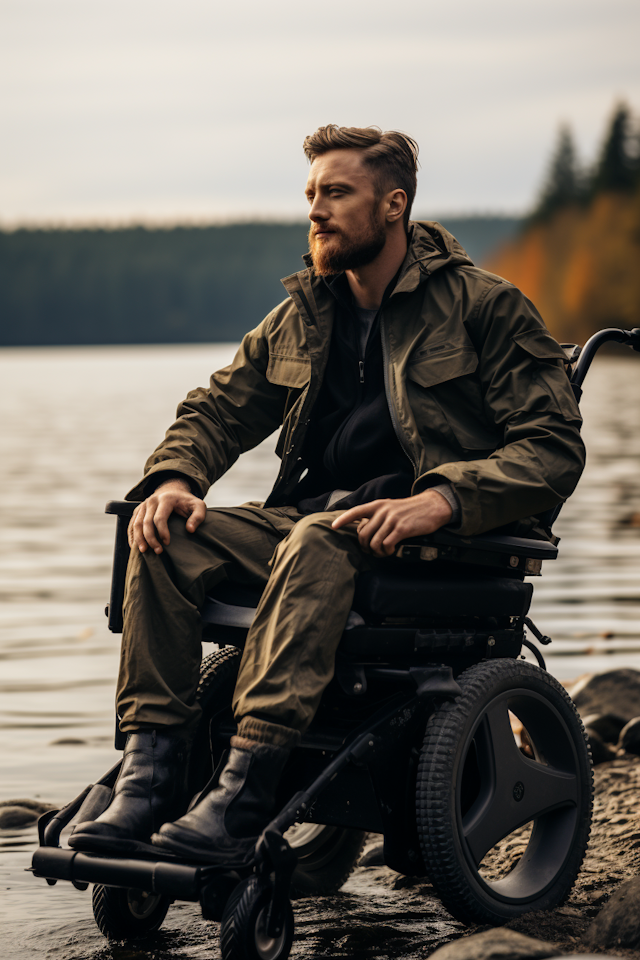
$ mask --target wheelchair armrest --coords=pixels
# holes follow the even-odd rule
[[[105,514],[114,515],[121,517],[131,518],[132,515],[135,509],[139,504],[136,502],[113,500],[109,500],[105,506]]]
[[[138,504],[134,502],[109,500],[105,507],[105,513],[117,516],[110,594],[109,602],[105,610],[108,620],[108,627],[111,632],[121,633],[123,626],[123,604],[126,572],[130,550],[128,543],[127,531],[130,518]]]
[[[396,555],[404,560],[418,560],[429,561],[438,559],[500,568],[523,575],[540,575],[542,561],[555,559],[558,555],[557,547],[549,542],[505,535],[488,533],[470,537],[466,537],[440,529],[433,534],[402,543],[399,547]]]

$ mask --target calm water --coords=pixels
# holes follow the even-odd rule
[[[113,700],[119,640],[108,633],[103,611],[108,596],[114,521],[102,513],[106,500],[122,497],[138,478],[146,457],[173,418],[176,404],[192,386],[206,383],[211,370],[226,363],[233,354],[232,346],[191,346],[0,350],[2,485],[0,500],[0,727],[0,799],[29,797],[63,803],[113,764]],[[579,489],[564,510],[556,529],[562,537],[561,556],[537,579],[532,617],[555,640],[548,656],[549,669],[562,679],[620,664],[640,667],[640,436],[640,356],[601,357],[588,376],[583,407],[589,463]],[[36,833],[32,829],[0,832],[0,909],[8,922],[5,948],[14,956],[101,957],[104,943],[94,930],[88,897],[62,885],[51,888],[23,873]],[[276,471],[273,438],[246,456],[209,492],[208,505],[231,504],[266,497]],[[201,956],[195,940],[186,956]]]

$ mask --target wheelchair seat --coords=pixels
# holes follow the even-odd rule
[[[484,571],[451,564],[404,563],[392,559],[384,560],[358,578],[354,600],[338,650],[337,674],[345,690],[365,690],[366,684],[362,670],[357,678],[344,671],[344,662],[363,661],[372,664],[405,662],[420,663],[426,659],[451,664],[456,672],[484,656],[517,656],[524,641],[523,622],[530,604],[534,587],[517,576],[492,576]],[[203,638],[242,648],[262,592],[261,586],[239,585],[226,580],[215,587],[201,611]]]
[[[361,574],[358,580],[352,609],[346,626],[348,630],[368,624],[375,625],[438,619],[459,619],[502,616],[523,617],[528,612],[533,590],[531,584],[515,578],[480,576],[467,573],[447,571],[431,575],[421,569],[408,571],[404,565],[399,568],[383,562],[379,568]],[[262,587],[235,584],[227,581],[218,585],[211,593],[201,612],[203,622],[246,629],[250,626],[262,592]]]

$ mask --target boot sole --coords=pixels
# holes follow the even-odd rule
[[[72,849],[84,852],[96,852],[108,854],[140,854],[153,855],[157,851],[147,842],[139,841],[131,839],[111,837],[101,837],[90,834],[75,834],[69,840],[69,845]]]
[[[215,865],[241,867],[249,865],[254,858],[255,846],[259,838],[257,836],[243,858],[239,857],[234,858],[230,855],[221,857],[220,851],[213,849],[206,851],[201,846],[195,849],[187,844],[177,840],[168,838],[160,834],[154,833],[151,840],[153,850],[191,861]]]

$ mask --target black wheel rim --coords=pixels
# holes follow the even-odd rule
[[[551,886],[569,856],[578,824],[580,809],[580,779],[579,760],[569,723],[547,698],[529,689],[519,688],[502,692],[491,699],[472,726],[462,744],[459,769],[461,773],[454,785],[458,831],[466,864],[475,882],[494,899],[520,904],[537,899]],[[485,856],[528,824],[533,825],[523,854],[499,876],[492,879],[483,866]],[[525,756],[516,741],[509,714],[515,715],[526,730],[533,749],[533,758]]]
[[[126,891],[128,909],[132,917],[138,921],[145,921],[152,917],[154,913],[163,900],[162,894],[153,894],[142,890],[131,888]]]
[[[269,936],[267,929],[268,903],[260,911],[256,919],[255,929],[254,933],[256,953],[260,960],[277,960],[282,954],[286,938],[286,924],[278,938],[274,938]]]

